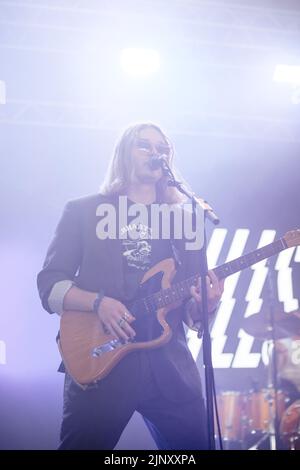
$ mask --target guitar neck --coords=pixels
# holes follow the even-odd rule
[[[286,249],[287,245],[285,239],[281,238],[270,244],[256,250],[238,258],[232,261],[228,262],[213,269],[214,273],[215,273],[219,280],[226,278],[230,275],[240,271],[262,260],[270,257]]]
[[[272,256],[288,248],[288,246],[284,238],[280,238],[272,243],[231,261],[217,267],[213,269],[214,272],[219,280],[223,279],[252,265],[262,260]],[[186,299],[190,297],[190,290],[191,286],[196,285],[199,278],[199,273],[194,276],[173,285],[169,289],[164,289],[150,296],[149,300],[155,308],[162,308],[180,300]]]

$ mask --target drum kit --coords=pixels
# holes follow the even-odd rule
[[[248,392],[228,391],[217,394],[218,413],[222,437],[223,447],[229,449],[281,449],[300,450],[300,389],[296,390],[298,394],[298,399],[291,403],[292,399],[288,390],[277,388],[277,377],[281,375],[277,365],[281,362],[279,357],[282,351],[276,347],[277,340],[285,338],[300,338],[300,311],[295,311],[288,314],[275,311],[273,317],[273,327],[265,319],[265,315],[253,315],[245,319],[242,327],[250,335],[273,343],[268,363],[268,384],[266,388],[252,390]],[[300,361],[296,369],[300,379]],[[274,371],[276,376],[274,379]]]

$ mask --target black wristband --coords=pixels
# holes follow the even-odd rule
[[[98,313],[99,306],[104,296],[104,295],[103,291],[102,291],[98,293],[96,298],[93,304],[93,311],[94,313]]]

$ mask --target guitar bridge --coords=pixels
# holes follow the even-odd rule
[[[112,351],[132,341],[122,341],[118,339],[115,339],[96,347],[92,350],[92,357],[99,357],[105,353]]]

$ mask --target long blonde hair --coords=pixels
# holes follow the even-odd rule
[[[172,169],[176,177],[178,173],[172,166],[174,155],[174,149],[172,143],[160,127],[150,122],[146,123],[141,123],[133,125],[126,129],[117,144],[109,165],[105,178],[100,188],[100,193],[107,196],[119,195],[125,193],[132,178],[133,170],[133,164],[131,156],[132,147],[139,134],[143,129],[151,127],[157,130],[162,136],[166,143],[171,149],[168,163]],[[168,185],[167,179],[164,175],[156,185],[157,193],[157,202],[171,204],[184,202],[185,198],[176,188]]]

